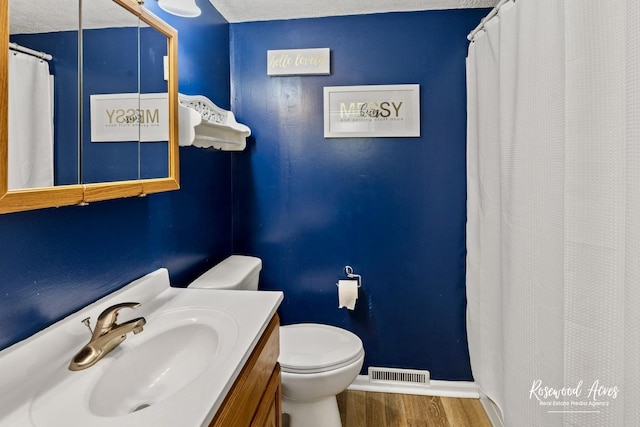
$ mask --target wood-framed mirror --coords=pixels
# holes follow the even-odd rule
[[[67,146],[75,144],[72,135],[76,132],[77,152],[63,155],[56,151],[55,160],[62,162],[53,166],[55,178],[28,184],[15,184],[16,180],[9,174],[29,169],[30,164],[20,169],[9,164],[11,154],[16,155],[10,148],[10,130],[16,114],[10,120],[9,105],[9,86],[10,72],[9,49],[0,58],[0,213],[5,213],[52,207],[81,204],[116,198],[140,196],[179,188],[178,143],[177,31],[149,12],[137,0],[99,0],[109,7],[123,8],[131,18],[139,23],[137,33],[138,57],[153,55],[153,67],[146,66],[141,58],[137,67],[137,90],[126,90],[125,95],[116,89],[115,98],[133,97],[134,107],[125,109],[136,113],[124,115],[126,127],[139,129],[138,138],[129,144],[137,154],[137,158],[123,157],[121,163],[113,147],[121,144],[118,136],[105,142],[93,136],[92,129],[96,127],[95,120],[86,117],[93,98],[106,97],[103,87],[95,95],[83,81],[82,70],[87,67],[83,62],[83,36],[78,37],[76,66],[78,70],[78,84],[75,93],[77,105],[68,104],[63,108],[56,106],[55,111],[58,116],[52,127],[68,123],[65,134]],[[9,47],[11,27],[9,8],[12,0],[0,0],[0,42]],[[125,161],[137,164],[137,171],[124,175],[114,175],[110,178],[104,173]],[[145,143],[151,140],[144,135],[144,128],[149,128],[152,121],[154,127],[163,126],[162,137],[151,138],[155,143]],[[82,22],[81,0],[54,0],[78,3],[77,9],[58,7],[66,13],[76,13],[78,22]],[[98,153],[92,161],[104,170],[92,174],[89,155],[92,149]],[[150,112],[145,110],[144,101],[153,97],[156,108]],[[149,85],[151,73],[156,81],[162,80],[162,85]],[[113,152],[110,159],[99,150]],[[113,109],[107,112],[113,120],[116,114]],[[95,47],[86,46],[84,52]],[[161,57],[166,56],[166,67]],[[162,114],[162,125],[157,121]],[[80,35],[85,29],[78,27]],[[71,165],[76,158],[77,166]],[[166,37],[166,49],[163,41]]]

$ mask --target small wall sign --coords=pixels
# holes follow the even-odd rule
[[[267,74],[270,76],[311,75],[330,75],[330,48],[319,48],[317,49],[301,49],[279,50],[267,50]]]
[[[380,85],[360,86],[324,87],[324,138],[355,137],[420,137],[420,117],[419,84],[409,84],[407,85]]]
[[[119,142],[130,141],[151,142],[168,141],[169,123],[168,117],[169,111],[168,97],[167,93],[122,93],[118,94],[112,94],[90,95],[91,142]]]

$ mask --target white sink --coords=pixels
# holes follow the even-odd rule
[[[120,416],[147,408],[170,397],[181,390],[205,372],[208,367],[214,365],[227,356],[237,338],[238,326],[229,314],[217,310],[182,310],[169,312],[148,320],[144,333],[129,340],[131,346],[115,354],[113,360],[104,372],[89,395],[88,408],[93,414],[105,417]]]
[[[221,291],[217,290],[169,288],[167,271],[162,269],[140,279],[26,340],[0,352],[0,426],[51,427],[65,426],[172,427],[207,426],[212,419],[282,299],[281,292]],[[119,323],[138,317],[145,317],[146,325],[141,333],[128,335],[126,340],[92,367],[76,372],[69,371],[67,367],[74,354],[88,342],[90,335],[80,320],[88,316],[94,319],[107,307],[125,301],[134,301],[143,304],[137,310],[120,310]]]

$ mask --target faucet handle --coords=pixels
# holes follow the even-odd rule
[[[80,322],[82,323],[88,328],[90,333],[93,334],[93,331],[91,327],[91,322],[90,317],[88,317],[84,319]]]
[[[94,334],[97,332],[102,333],[102,331],[110,329],[114,325],[116,321],[119,310],[126,308],[136,308],[140,306],[140,303],[130,302],[125,302],[127,303],[122,303],[111,306],[104,310],[98,317],[96,321],[96,325],[94,330]]]

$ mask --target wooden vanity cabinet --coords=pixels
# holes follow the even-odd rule
[[[281,427],[281,380],[280,367],[277,362],[279,354],[279,319],[276,313],[270,322],[251,355],[209,426],[214,427]]]

